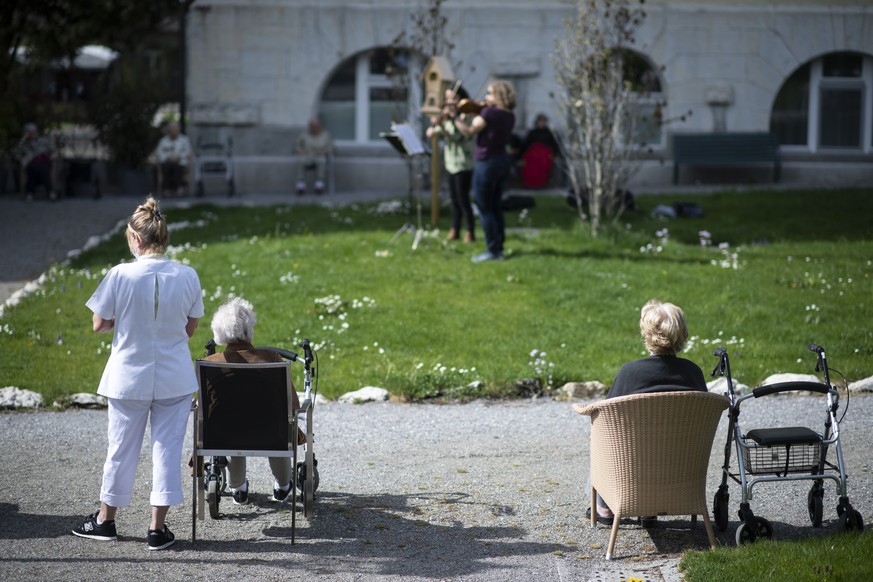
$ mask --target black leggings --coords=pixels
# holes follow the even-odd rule
[[[461,217],[463,216],[469,233],[474,233],[475,224],[470,195],[472,180],[472,170],[467,170],[453,174],[449,174],[448,178],[452,209],[452,228],[459,233],[461,226]]]

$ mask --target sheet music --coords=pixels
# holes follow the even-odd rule
[[[410,125],[406,123],[398,124],[392,124],[392,131],[398,135],[404,146],[408,155],[419,155],[427,153],[424,146],[414,132]]]

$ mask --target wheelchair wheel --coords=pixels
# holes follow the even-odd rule
[[[311,481],[307,481],[304,485],[303,490],[303,516],[307,519],[312,519],[312,514],[314,513],[315,505],[315,492],[313,490]]]
[[[753,543],[758,539],[772,539],[773,535],[773,531],[772,526],[769,521],[762,517],[754,516],[756,532],[752,532],[748,527],[747,522],[741,522],[737,528],[735,537],[737,545],[744,545],[749,543]]]
[[[720,531],[725,531],[728,525],[728,514],[729,494],[725,491],[717,491],[714,497],[713,506],[713,513],[715,524]]]
[[[814,485],[813,485],[808,494],[808,512],[811,524],[814,527],[820,527],[822,523],[823,513],[823,489]]]
[[[318,488],[319,482],[319,475],[317,465],[317,459],[312,456],[312,475],[309,474],[306,463],[302,461],[297,463],[297,486],[301,494],[303,505],[303,514],[306,519],[311,519],[313,515],[314,511],[315,492]]]
[[[297,479],[298,489],[302,494],[305,493],[304,484],[307,480],[308,476],[305,462],[300,461],[297,465]],[[318,461],[313,456],[313,492],[318,489],[319,483]]]
[[[211,519],[219,519],[219,508],[220,498],[219,483],[217,478],[210,478],[207,484],[207,500]]]

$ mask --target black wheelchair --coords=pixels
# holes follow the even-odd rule
[[[208,505],[211,518],[218,519],[220,502],[227,485],[227,456],[290,457],[292,461],[291,501],[292,505],[292,544],[295,540],[297,495],[299,490],[305,519],[311,520],[314,514],[315,492],[318,488],[319,478],[313,447],[313,416],[315,397],[317,393],[317,367],[313,367],[314,355],[308,340],[302,340],[303,356],[280,348],[257,348],[275,352],[283,358],[281,362],[249,363],[233,363],[198,360],[196,364],[199,389],[194,410],[193,437],[193,474],[192,541],[196,541],[196,520],[204,518],[204,506]],[[298,410],[292,410],[291,362],[303,362],[304,372],[304,392]],[[299,435],[304,435],[302,460],[298,460]],[[214,353],[214,342],[207,343],[207,354]]]

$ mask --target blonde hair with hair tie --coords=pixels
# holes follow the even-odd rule
[[[134,234],[140,239],[140,250],[147,254],[164,254],[169,243],[169,233],[166,222],[158,207],[157,201],[152,197],[148,197],[144,203],[140,204],[130,217],[126,232],[129,242]]]

